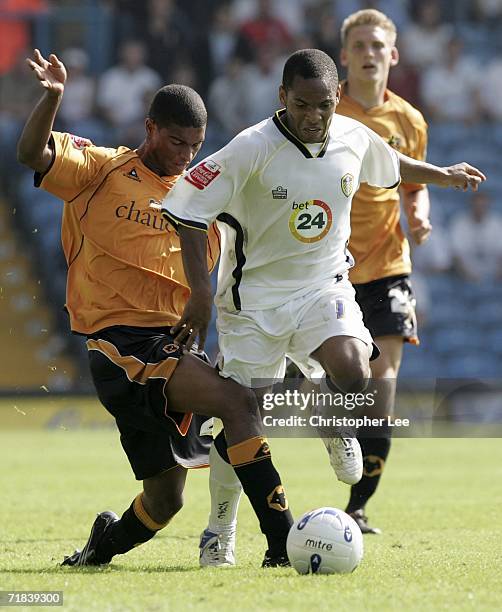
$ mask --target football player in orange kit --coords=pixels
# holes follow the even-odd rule
[[[380,357],[371,364],[372,378],[378,380],[379,395],[378,404],[379,416],[392,415],[395,401],[396,380],[399,372],[404,342],[418,344],[415,310],[415,300],[409,277],[411,271],[410,248],[400,224],[400,204],[402,203],[411,238],[417,244],[423,243],[431,232],[428,191],[425,185],[402,183],[398,189],[386,190],[362,185],[355,195],[352,204],[349,250],[355,259],[355,266],[348,275],[355,288],[357,300],[362,310],[365,322],[381,352]],[[347,80],[341,84],[341,99],[336,112],[360,121],[377,133],[393,147],[408,156],[420,160],[425,160],[427,141],[427,124],[419,111],[387,88],[390,68],[398,63],[399,58],[396,44],[396,26],[386,15],[373,9],[365,9],[352,14],[344,20],[341,30],[342,49],[341,64],[347,68]],[[379,529],[369,526],[365,514],[365,505],[377,488],[390,448],[390,429],[380,437],[371,437],[370,432],[361,428],[357,435],[362,449],[364,462],[363,478],[351,488],[350,499],[346,510],[358,523],[364,533],[380,533]]]
[[[288,564],[285,545],[292,518],[279,476],[273,465],[263,430],[257,402],[252,392],[221,376],[205,362],[202,350],[206,335],[200,335],[200,350],[186,351],[176,343],[174,330],[190,295],[196,303],[211,295],[211,285],[191,294],[185,274],[178,235],[160,214],[160,204],[198,152],[204,140],[207,118],[204,102],[192,88],[169,84],[154,95],[145,123],[146,139],[137,149],[97,147],[85,139],[52,131],[53,125],[63,94],[67,75],[64,65],[52,54],[47,61],[37,49],[28,63],[45,91],[29,117],[18,144],[18,160],[35,171],[35,184],[64,200],[62,239],[68,270],[66,305],[72,331],[86,336],[91,373],[100,400],[116,420],[122,443],[137,480],[143,480],[143,488],[120,518],[109,510],[98,514],[85,547],[64,559],[63,565],[78,566],[107,564],[115,556],[151,539],[181,508],[187,469],[207,465],[211,430],[207,417],[218,416],[224,423],[230,461],[252,504],[268,543],[263,567]],[[207,249],[199,264],[212,270],[219,255],[219,237],[212,227],[207,234]]]

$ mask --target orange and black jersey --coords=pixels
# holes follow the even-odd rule
[[[54,155],[51,166],[43,176],[36,175],[36,184],[64,201],[62,241],[68,268],[66,303],[73,331],[86,334],[114,325],[152,327],[172,325],[179,319],[189,295],[189,287],[184,273],[178,235],[160,213],[161,203],[179,176],[160,177],[143,164],[136,152],[125,147],[107,148],[94,146],[90,141],[67,134],[53,132],[50,140]],[[219,237],[215,229],[210,229],[208,236],[208,269],[214,268],[219,254]]]
[[[350,272],[350,280],[355,284],[365,283],[389,276],[411,273],[411,265],[409,245],[400,225],[400,202],[398,189],[388,190],[376,188],[363,184],[353,198],[351,216],[351,233],[349,249],[355,260],[355,266]],[[393,147],[406,155],[419,160],[425,160],[427,144],[427,125],[421,113],[407,102],[389,90],[385,92],[384,104],[366,110],[345,92],[346,84],[342,83],[342,98],[336,110],[337,113],[356,119],[370,128],[378,134]],[[400,184],[403,190],[414,191],[425,188],[420,184]]]

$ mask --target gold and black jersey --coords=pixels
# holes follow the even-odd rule
[[[183,268],[179,239],[174,229],[160,214],[161,203],[179,177],[175,176],[160,177],[143,164],[135,151],[121,146],[117,149],[93,146],[90,141],[54,131],[51,138],[54,154],[52,165],[44,175],[35,177],[37,184],[64,201],[62,229],[62,243],[68,266],[66,302],[73,331],[86,334],[114,325],[150,327],[172,325],[179,319],[189,295],[189,289]],[[214,268],[219,254],[219,235],[212,227],[208,233],[208,269]]]
[[[411,265],[409,245],[400,225],[400,202],[398,189],[390,190],[376,188],[363,184],[353,198],[351,216],[351,233],[349,249],[355,260],[355,267],[350,270],[350,280],[355,284],[365,283],[393,275],[411,273]],[[387,89],[384,104],[367,110],[345,93],[345,84],[342,84],[342,98],[335,112],[360,121],[378,134],[394,148],[406,155],[419,160],[425,160],[427,144],[427,125],[421,113],[407,102]],[[401,184],[401,189],[412,191],[425,188],[420,184]]]

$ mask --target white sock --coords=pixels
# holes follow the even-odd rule
[[[232,466],[223,460],[213,443],[211,447],[209,455],[210,459],[210,468],[209,485],[211,501],[211,509],[208,526],[209,530],[218,533],[235,530],[237,521],[237,513],[242,491],[242,487],[238,479]]]

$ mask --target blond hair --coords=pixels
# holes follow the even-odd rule
[[[381,27],[389,36],[389,41],[393,47],[396,41],[397,34],[397,30],[393,21],[383,13],[374,9],[362,9],[350,15],[343,21],[341,29],[341,38],[342,46],[345,47],[349,32],[355,27],[360,26],[368,26],[366,25]]]

